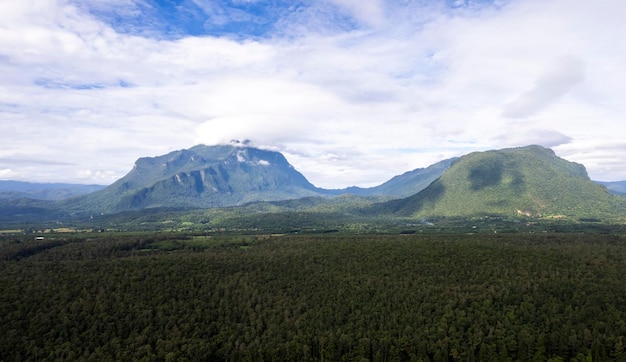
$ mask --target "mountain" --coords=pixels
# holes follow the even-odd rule
[[[626,198],[611,194],[607,188],[590,180],[584,166],[558,158],[552,150],[536,146],[472,153],[462,157],[442,161],[426,168],[409,171],[373,188],[352,187],[339,190],[328,190],[315,187],[278,152],[259,149],[240,144],[209,146],[201,145],[155,157],[139,158],[128,174],[106,188],[84,195],[58,201],[24,199],[0,200],[0,220],[7,220],[57,220],[61,218],[68,220],[80,215],[93,215],[152,209],[203,209],[247,205],[245,209],[234,209],[228,214],[234,217],[240,212],[255,213],[324,212],[330,214],[343,214],[370,220],[379,217],[468,217],[494,215],[560,218],[564,217],[593,219],[626,218]]]
[[[337,195],[350,194],[360,196],[390,196],[396,198],[401,198],[416,194],[424,189],[441,176],[458,158],[451,158],[436,163],[426,168],[419,168],[394,177],[381,185],[369,188],[352,187],[336,190],[326,190],[326,194]]]
[[[597,183],[602,185],[606,187],[611,193],[618,195],[626,196],[626,181],[618,181],[608,182],[596,181]]]
[[[376,212],[390,212],[398,215],[422,217],[447,216],[521,215],[559,218],[564,217],[607,217],[626,214],[626,205],[623,198],[611,195],[606,188],[591,181],[583,165],[567,161],[556,156],[552,150],[537,146],[471,153],[458,159],[442,176],[422,191],[410,197],[380,204],[372,209]]]
[[[68,200],[61,204],[61,208],[76,212],[88,212],[107,213],[161,207],[184,208],[206,208],[235,206],[252,202],[290,200],[308,197],[333,197],[341,195],[404,197],[419,192],[440,176],[452,163],[454,159],[442,161],[427,168],[414,170],[393,178],[380,186],[369,188],[352,187],[339,190],[329,190],[316,187],[290,164],[281,153],[251,147],[244,143],[212,146],[199,145],[186,150],[178,150],[162,156],[140,158],[129,173],[105,189],[86,195]]]
[[[161,156],[139,158],[129,173],[111,185],[88,194],[55,202],[41,202],[39,195],[15,192],[0,200],[0,214],[10,218],[12,214],[31,215],[36,219],[47,213],[56,216],[60,213],[75,214],[89,214],[112,213],[153,208],[207,208],[235,206],[255,202],[291,200],[314,197],[323,205],[328,203],[322,200],[343,195],[352,195],[369,198],[372,202],[387,198],[405,197],[421,191],[450,167],[454,159],[445,160],[426,168],[413,170],[395,177],[379,186],[368,188],[351,187],[344,189],[329,190],[315,187],[285,159],[281,153],[255,148],[244,142],[227,145],[206,146],[200,145],[184,150],[175,151]]]
[[[73,197],[90,193],[104,188],[106,186],[100,185],[88,185],[61,183],[35,183],[7,180],[0,180],[0,200],[11,200],[23,198],[28,198],[40,200],[59,200]]]
[[[285,159],[281,153],[259,149],[238,144],[213,146],[198,145],[187,150],[178,150],[162,156],[140,158],[129,173],[105,189],[81,197],[68,200],[64,206],[74,211],[89,210],[100,212],[115,212],[159,207],[204,208],[238,205],[250,202],[280,200],[322,195],[325,193],[313,185]]]

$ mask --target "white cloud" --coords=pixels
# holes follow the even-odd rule
[[[329,0],[333,3],[344,9],[361,23],[371,26],[380,26],[385,22],[385,18],[383,2],[382,0]]]
[[[8,180],[10,179],[14,179],[17,177],[19,177],[19,174],[15,172],[11,169],[0,169],[0,179]]]
[[[504,116],[512,118],[522,118],[530,116],[547,107],[563,96],[575,86],[583,82],[584,78],[584,66],[580,60],[573,58],[561,59],[538,79],[534,87],[530,90],[525,92],[506,105],[504,111]]]
[[[512,128],[506,133],[495,138],[502,143],[503,147],[514,146],[539,145],[545,147],[552,148],[570,143],[573,139],[569,136],[557,131],[551,130],[539,129],[523,130]]]
[[[620,15],[626,13],[626,3],[616,0],[598,2],[554,0],[513,0],[496,6],[459,4],[459,9],[445,9],[438,2],[410,1],[401,4],[376,1],[327,0],[310,9],[295,12],[281,21],[285,31],[273,37],[237,41],[223,37],[184,37],[175,41],[116,33],[111,27],[66,0],[38,0],[30,2],[0,2],[0,100],[0,159],[62,160],[64,164],[11,163],[0,168],[11,169],[12,178],[36,181],[112,182],[127,172],[138,157],[153,156],[202,143],[208,144],[250,138],[258,145],[284,152],[292,163],[315,184],[323,187],[372,186],[400,173],[472,151],[521,145],[527,142],[555,147],[558,155],[585,164],[594,178],[626,179],[626,171],[618,162],[626,158],[621,139],[626,81],[626,47],[620,37],[626,30]],[[362,24],[358,29],[342,29],[319,15],[338,7]],[[126,13],[143,9],[139,1],[115,0]],[[105,12],[107,4],[101,0],[95,6]]]

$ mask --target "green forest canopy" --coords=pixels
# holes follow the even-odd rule
[[[619,235],[538,233],[532,234],[452,235],[310,235],[210,237],[169,234],[113,234],[92,238],[49,238],[41,241],[5,238],[0,247],[0,325],[0,356],[5,360],[241,360],[328,361],[351,360],[392,361],[447,361],[614,360],[625,360],[624,339],[626,335],[625,238]]]

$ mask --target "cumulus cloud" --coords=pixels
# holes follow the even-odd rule
[[[20,173],[16,172],[11,169],[0,169],[0,180],[10,180],[17,179],[21,176]]]
[[[626,172],[603,155],[624,160],[626,152],[620,145],[626,81],[623,65],[626,48],[618,34],[626,33],[626,25],[619,15],[626,12],[626,4],[620,0],[598,2],[554,0],[512,0],[505,2],[459,2],[450,8],[437,1],[412,0],[400,2],[336,0],[282,4],[266,18],[268,34],[246,33],[246,27],[237,27],[243,17],[209,2],[194,0],[206,12],[223,16],[224,28],[240,29],[226,35],[181,33],[185,24],[172,24],[178,36],[155,34],[170,24],[149,24],[152,20],[177,21],[178,17],[153,17],[157,5],[140,0],[115,0],[116,8],[105,1],[37,0],[33,2],[0,2],[0,103],[0,158],[60,160],[60,165],[14,162],[0,167],[11,170],[11,177],[33,181],[94,181],[108,183],[124,175],[138,157],[154,156],[200,143],[210,144],[250,138],[257,145],[284,152],[290,161],[318,187],[372,186],[403,172],[472,151],[535,143],[556,148],[558,154],[575,161],[589,160],[588,171],[626,180]],[[150,13],[148,24],[134,22],[122,30],[113,21]],[[601,151],[597,145],[610,145],[611,151]],[[248,12],[253,18],[266,15]]]
[[[573,138],[562,133],[554,130],[539,129],[523,130],[510,129],[506,134],[501,135],[495,138],[503,145],[510,146],[539,145],[544,147],[551,148],[567,144],[573,141]]]

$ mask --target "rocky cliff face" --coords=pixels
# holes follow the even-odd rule
[[[158,207],[218,207],[238,205],[246,202],[290,199],[308,196],[323,195],[322,191],[316,188],[279,153],[245,146],[234,146],[230,145],[210,146],[199,145],[187,150],[175,151],[162,156],[139,159],[128,174],[105,189],[72,201],[73,206],[79,209],[92,209],[104,212],[110,212]]]

